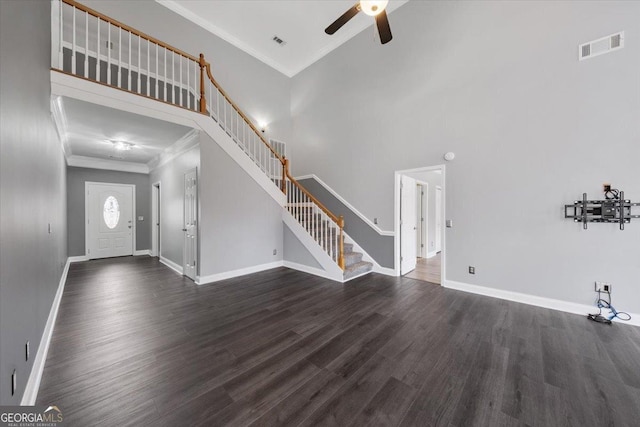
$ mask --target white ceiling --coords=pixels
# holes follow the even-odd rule
[[[324,29],[347,10],[355,4],[355,0],[157,0],[156,1],[248,53],[286,75],[291,77],[318,60],[337,47],[367,28],[372,32],[371,43],[379,43],[373,17],[360,13],[332,36],[325,34]],[[391,0],[387,8],[388,14],[409,0]],[[281,46],[272,40],[275,35],[285,41],[287,45]],[[393,15],[389,19],[393,33]]]
[[[88,157],[97,159],[132,163],[147,164],[155,159],[169,147],[188,136],[193,129],[187,127],[86,102],[64,97],[57,97],[54,101],[54,109],[58,110],[56,119],[58,128],[64,143],[67,157]],[[121,141],[134,144],[133,148],[128,151],[117,151],[111,141]]]

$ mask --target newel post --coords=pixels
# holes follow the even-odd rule
[[[201,53],[199,62],[200,68],[200,113],[205,114],[207,110],[204,81],[205,81],[204,77],[206,62],[204,58],[204,54]]]
[[[281,186],[281,190],[285,195],[286,193],[286,181],[288,170],[288,160],[285,156],[283,159],[282,176]]]
[[[343,234],[344,222],[344,218],[341,214],[339,217],[338,224],[340,229],[339,244],[339,254],[338,263],[339,267],[343,270],[345,270],[344,248],[344,244],[343,240],[344,240]]]

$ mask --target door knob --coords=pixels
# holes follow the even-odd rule
[[[128,228],[131,229],[132,227],[133,226],[129,225]]]
[[[185,232],[188,230],[185,228],[184,228],[181,230]]]

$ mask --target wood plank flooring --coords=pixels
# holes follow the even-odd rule
[[[60,308],[37,402],[60,407],[68,426],[213,426],[218,425],[257,426],[335,425],[346,426],[637,426],[640,419],[640,328],[624,325],[605,326],[588,321],[585,317],[454,291],[415,280],[371,274],[343,285],[283,268],[198,287],[149,257],[129,257],[72,264]]]
[[[425,281],[436,284],[441,284],[441,252],[430,258],[417,258],[416,268],[412,271],[406,274],[404,277],[414,279]]]

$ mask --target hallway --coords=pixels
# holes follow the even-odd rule
[[[428,282],[435,284],[441,284],[441,260],[442,252],[440,252],[430,258],[418,258],[417,261],[416,268],[412,271],[406,274],[404,277]]]

